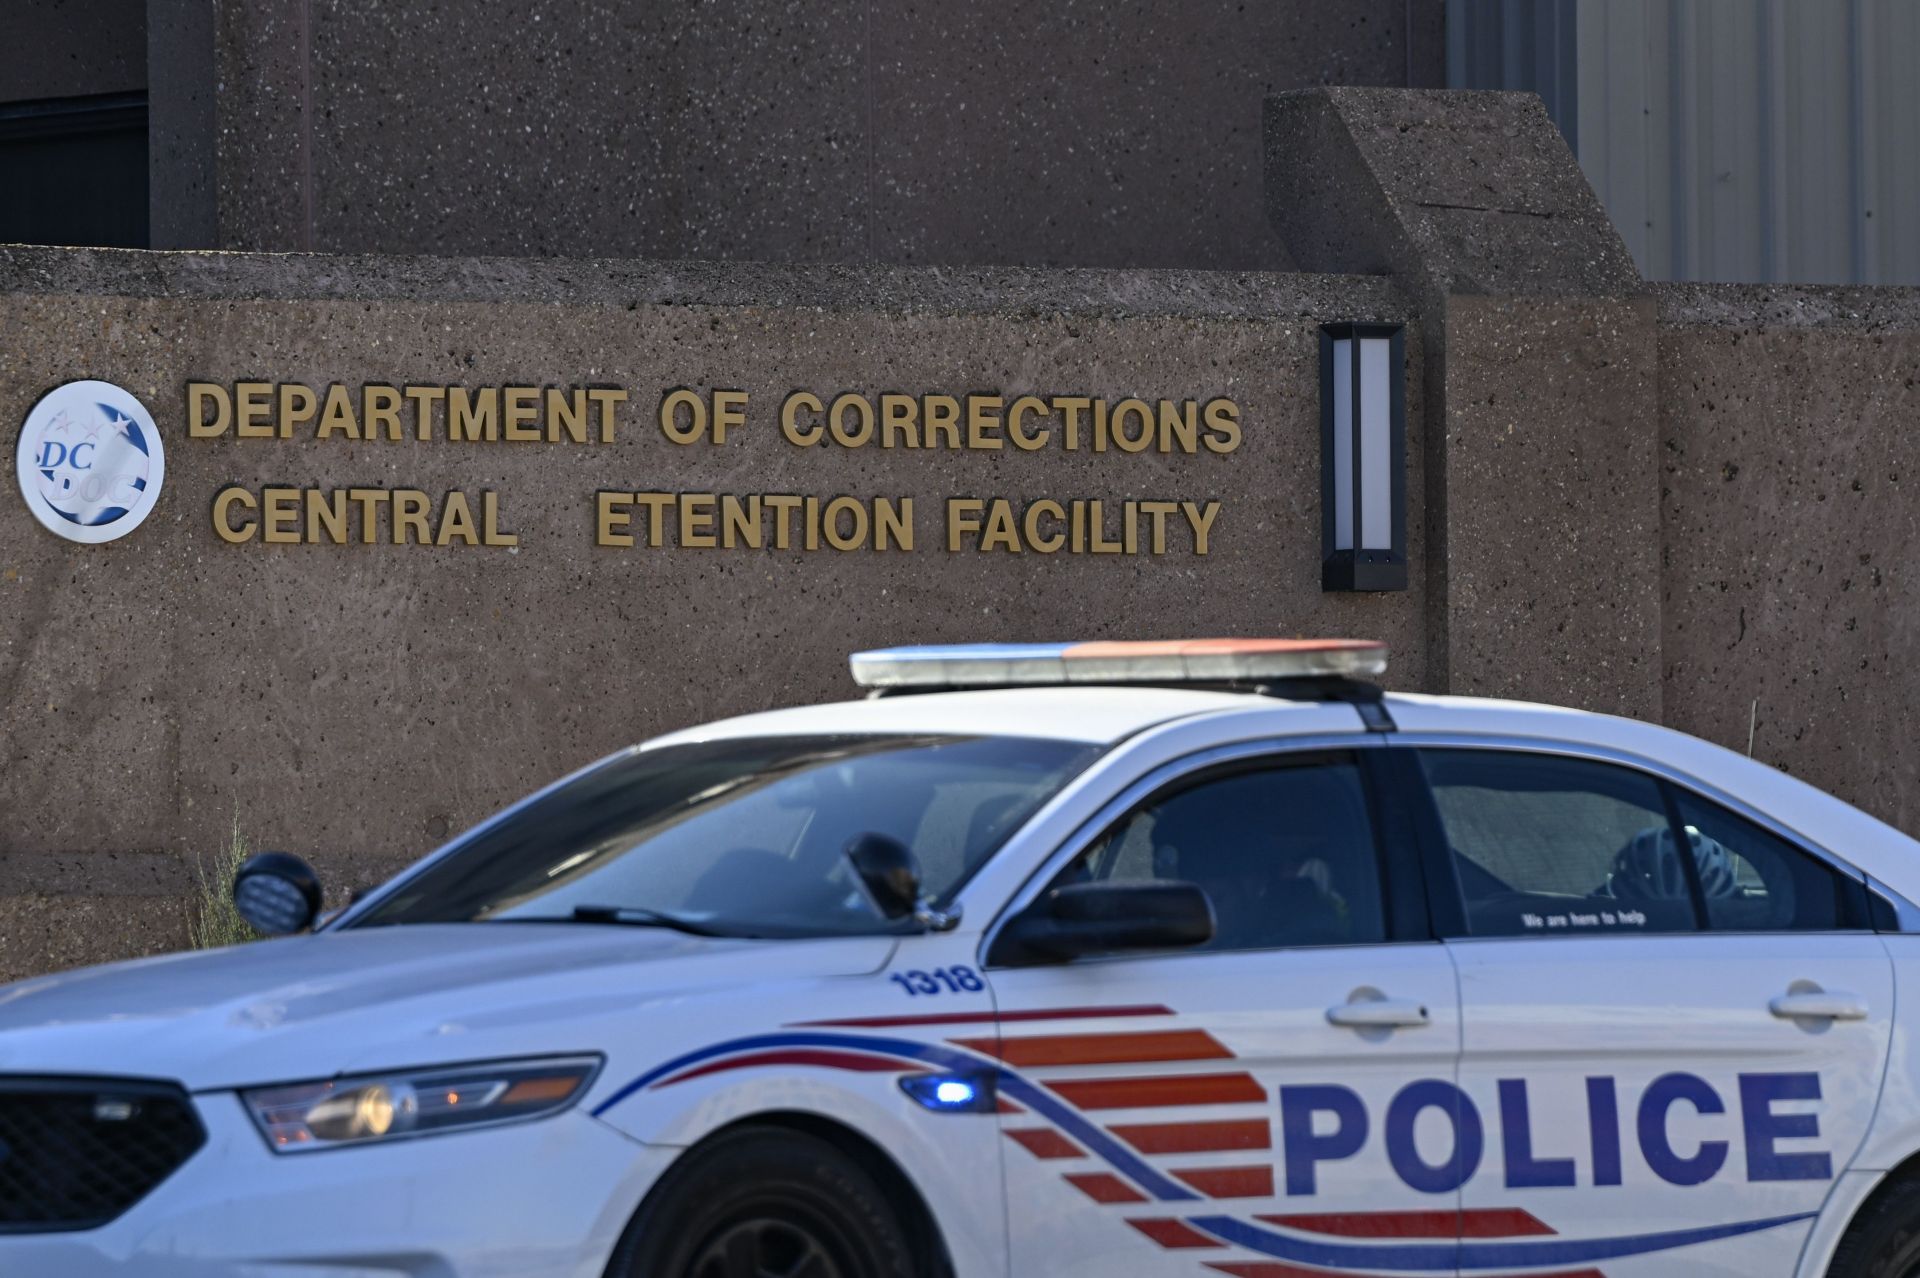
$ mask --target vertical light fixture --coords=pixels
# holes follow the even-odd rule
[[[1402,326],[1372,323],[1341,323],[1321,326],[1321,360],[1323,591],[1385,591],[1406,589],[1404,335]]]

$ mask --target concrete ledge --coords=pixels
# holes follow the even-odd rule
[[[1920,328],[1920,287],[1863,287],[1792,285],[1665,284],[1654,287],[1659,324],[1679,326],[1765,327],[1769,329],[1845,328],[1866,331],[1893,329],[1907,333]]]
[[[184,949],[188,943],[186,902],[176,897],[86,896],[0,893],[0,982],[96,963],[115,961]]]
[[[0,896],[29,895],[68,895],[109,897],[182,897],[194,887],[193,871],[176,855],[162,851],[101,852],[79,853],[0,852]]]
[[[610,259],[436,258],[49,248],[0,245],[0,293],[201,299],[550,302],[586,306],[692,305],[929,313],[1075,313],[1136,316],[1253,317],[1367,311],[1384,318],[1406,318],[1411,304],[1393,280],[1365,276],[1156,270],[846,267]]]
[[[1419,279],[1441,293],[1549,296],[1617,296],[1640,291],[1642,279],[1624,243],[1537,96],[1527,93],[1322,88],[1277,95],[1266,103],[1266,181],[1269,216],[1299,266],[1336,272],[1388,270]]]

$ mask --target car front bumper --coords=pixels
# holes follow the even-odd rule
[[[680,1150],[641,1144],[577,1110],[548,1119],[490,1129],[293,1155],[272,1154],[234,1094],[214,1093],[194,1097],[209,1139],[187,1163],[113,1223],[81,1233],[0,1234],[0,1273],[14,1278],[377,1278],[600,1278],[617,1239],[648,1189]]]

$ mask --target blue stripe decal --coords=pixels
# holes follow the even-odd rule
[[[1158,1172],[1082,1115],[1036,1085],[983,1056],[950,1047],[907,1040],[854,1035],[810,1032],[769,1034],[733,1040],[691,1052],[664,1063],[628,1083],[591,1111],[596,1118],[639,1090],[690,1067],[730,1055],[783,1047],[827,1047],[888,1054],[919,1064],[960,1073],[993,1074],[999,1091],[1049,1120],[1130,1179],[1151,1196],[1164,1201],[1195,1201],[1201,1196]]]
[[[1221,1239],[1281,1260],[1333,1269],[1354,1268],[1439,1272],[1567,1265],[1641,1255],[1758,1232],[1813,1219],[1814,1212],[1659,1233],[1591,1239],[1417,1243],[1386,1245],[1345,1243],[1295,1237],[1228,1216],[1192,1217],[1188,1223]]]
[[[780,1033],[741,1038],[702,1048],[673,1059],[631,1081],[591,1111],[596,1118],[634,1093],[688,1067],[725,1056],[770,1048],[801,1046],[824,1046],[889,1054],[941,1068],[962,1072],[993,1072],[996,1062],[963,1051],[914,1041],[819,1033]]]

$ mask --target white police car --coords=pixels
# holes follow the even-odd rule
[[[860,681],[894,696],[758,715],[684,732],[596,763],[464,835],[306,937],[52,976],[0,990],[0,1274],[653,1278],[1109,1275],[1912,1275],[1920,1266],[1920,846],[1860,812],[1745,758],[1657,727],[1552,708],[1377,692],[1346,677],[1381,668],[1377,644],[1220,642],[894,650],[853,659]],[[318,899],[303,865],[270,855],[242,874],[238,898],[255,919],[299,927]]]

